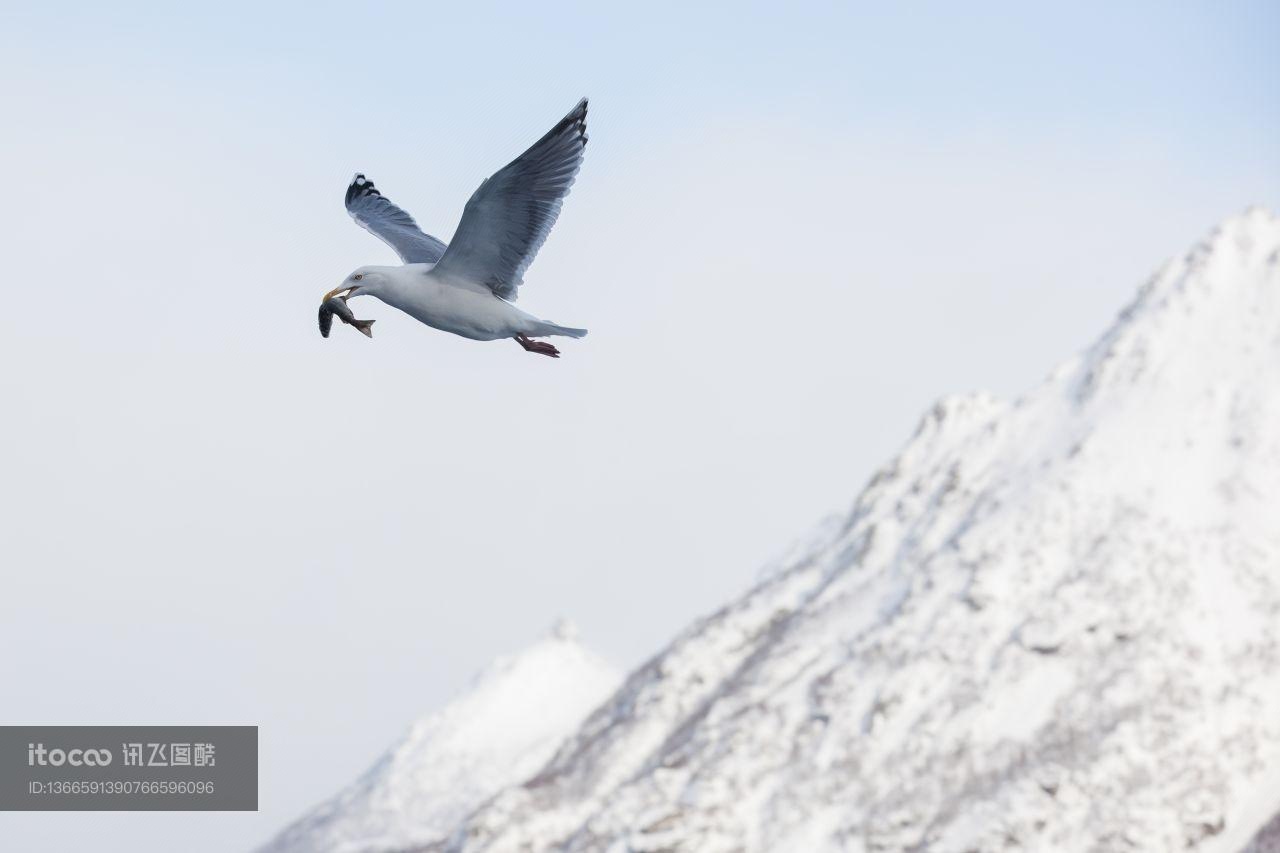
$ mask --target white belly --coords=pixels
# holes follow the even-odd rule
[[[430,274],[415,271],[413,275],[378,294],[384,301],[431,327],[475,340],[496,340],[530,332],[537,320],[490,293],[444,283]]]

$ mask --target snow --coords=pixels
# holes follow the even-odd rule
[[[746,594],[691,626],[635,672],[578,726],[567,729],[555,755],[501,782],[477,768],[477,795],[430,823],[422,850],[710,851],[1239,850],[1280,810],[1280,355],[1280,219],[1256,208],[1227,221],[1187,254],[1164,265],[1097,342],[1013,403],[978,394],[947,398],[931,409],[901,453],[872,478],[843,520],[825,524]],[[430,739],[453,762],[406,785],[411,793],[470,784],[468,755],[502,721],[476,706],[477,728]],[[398,792],[386,787],[378,820],[399,821]],[[338,821],[348,808],[341,800],[328,806]]]
[[[541,641],[514,656],[495,661],[478,676],[472,688],[439,712],[419,720],[399,743],[385,754],[361,779],[289,827],[262,849],[264,853],[343,853],[373,849],[399,849],[438,840],[486,798],[507,785],[523,781],[545,763],[559,743],[616,688],[622,677],[614,668],[578,644],[575,627],[563,620]]]

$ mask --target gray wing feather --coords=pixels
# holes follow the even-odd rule
[[[484,285],[501,298],[514,300],[527,268],[546,239],[581,166],[587,140],[586,131],[587,98],[583,100],[551,130],[515,160],[483,182],[469,200],[451,244],[434,272]]]
[[[409,214],[386,198],[376,189],[375,185],[362,174],[356,174],[346,192],[345,203],[347,211],[357,223],[392,247],[404,263],[437,263],[445,253],[447,246],[440,240],[423,232]]]

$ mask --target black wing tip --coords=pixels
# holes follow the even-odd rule
[[[366,196],[381,196],[374,183],[370,180],[362,173],[356,173],[348,187],[345,196],[345,204],[350,205],[355,199]]]
[[[562,125],[574,127],[577,131],[580,140],[584,147],[589,140],[586,130],[586,121],[588,110],[588,96],[583,96],[576,105],[562,121]]]

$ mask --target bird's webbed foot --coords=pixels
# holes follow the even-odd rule
[[[560,354],[557,348],[547,342],[533,340],[522,334],[518,334],[513,338],[527,351],[537,353],[554,358],[558,358]]]

